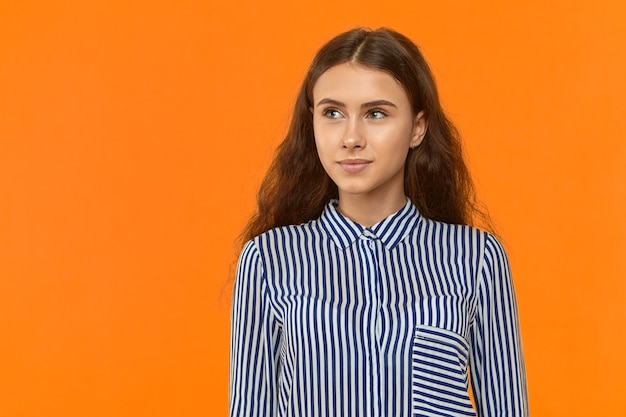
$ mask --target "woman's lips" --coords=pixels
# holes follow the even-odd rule
[[[372,161],[363,159],[346,159],[337,162],[346,172],[354,174],[354,173],[358,173],[366,169]]]

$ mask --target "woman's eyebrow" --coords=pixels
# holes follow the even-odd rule
[[[388,106],[396,108],[398,107],[394,103],[387,100],[380,99],[382,100],[376,100],[364,103],[360,107],[363,108],[378,106]],[[325,98],[320,100],[316,105],[319,106],[325,104],[331,104],[340,107],[346,107],[345,103],[329,98]]]
[[[388,106],[392,107],[397,108],[397,107],[394,103],[387,100],[373,100],[375,101],[368,102],[361,105],[362,108],[380,106]]]
[[[324,98],[319,101],[316,106],[319,106],[325,104],[331,104],[340,107],[345,107],[345,104],[336,100],[329,98]]]

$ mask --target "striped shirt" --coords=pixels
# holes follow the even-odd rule
[[[229,400],[230,416],[383,417],[446,416],[528,416],[525,374],[513,285],[505,252],[495,236],[471,227],[441,223],[422,217],[409,199],[402,209],[371,227],[364,227],[348,219],[336,210],[336,200],[329,203],[319,218],[302,225],[275,228],[254,238],[245,245],[239,260],[233,298]],[[470,378],[476,407],[472,405],[468,392]]]

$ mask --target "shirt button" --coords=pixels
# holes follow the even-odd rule
[[[370,241],[369,244],[370,249],[374,249],[374,242]]]
[[[365,236],[369,238],[376,238],[376,236],[372,231],[368,229],[364,229],[362,233],[362,236]]]

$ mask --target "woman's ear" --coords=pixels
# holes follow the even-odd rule
[[[416,148],[422,142],[427,130],[427,123],[424,111],[422,109],[416,116],[414,120],[413,133],[411,139],[410,148]]]

